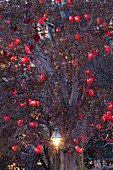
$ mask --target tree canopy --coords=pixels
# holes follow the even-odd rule
[[[1,96],[0,94],[1,129],[1,142],[2,144],[1,153],[6,153],[10,148],[15,151],[30,145],[36,152],[37,150],[36,144],[41,144],[40,141],[43,140],[42,144],[49,143],[50,137],[54,128],[58,127],[63,139],[64,144],[61,150],[67,152],[71,149],[74,149],[81,154],[86,151],[88,142],[95,138],[95,136],[102,137],[104,138],[107,132],[106,128],[112,128],[113,124],[112,108],[113,106],[112,98],[113,88],[113,76],[112,72],[113,64],[113,42],[112,38],[113,34],[112,28],[113,6],[111,1],[99,1],[95,0],[79,1],[70,0],[66,1],[25,0],[10,0],[1,2],[0,11],[0,85]],[[63,170],[64,165],[61,165],[61,170]],[[48,162],[50,160],[47,154]]]

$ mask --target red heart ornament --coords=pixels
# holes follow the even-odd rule
[[[14,152],[15,152],[17,148],[17,146],[16,145],[12,146],[13,153]]]
[[[87,14],[84,15],[84,16],[87,21],[89,19],[89,15]]]
[[[79,22],[81,17],[79,16],[74,16],[74,20],[77,22]]]
[[[25,18],[24,21],[25,24],[28,24],[30,22],[30,18]]]
[[[33,35],[33,39],[36,41],[37,41],[41,38],[40,37],[37,33],[36,35]]]
[[[20,39],[18,38],[16,39],[15,37],[14,42],[17,46],[20,42]]]
[[[69,19],[71,21],[73,21],[73,16],[70,16]]]
[[[36,124],[35,122],[31,122],[30,121],[29,126],[33,128],[34,126],[35,128]]]
[[[9,42],[11,43],[7,46],[10,48],[14,47],[13,46],[13,42]]]

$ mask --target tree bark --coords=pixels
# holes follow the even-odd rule
[[[71,148],[65,151],[61,151],[60,156],[60,170],[77,170],[76,165],[74,153],[74,147],[73,149]]]

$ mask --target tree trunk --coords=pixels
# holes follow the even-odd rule
[[[76,165],[74,153],[74,149],[69,149],[69,150],[62,152],[64,151],[61,151],[60,156],[60,170],[77,170]]]

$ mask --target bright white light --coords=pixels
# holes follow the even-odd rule
[[[54,144],[58,147],[56,148],[58,148],[59,143],[61,139],[57,138],[55,139],[53,139]]]

